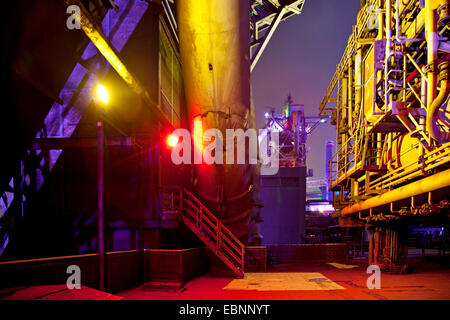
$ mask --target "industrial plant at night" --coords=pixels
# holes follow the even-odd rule
[[[450,108],[449,104],[450,42],[449,0],[235,0],[20,0],[5,2],[2,55],[3,100],[0,121],[0,300],[267,300],[263,303],[225,305],[215,310],[199,303],[182,305],[174,311],[178,316],[247,315],[270,315],[272,300],[450,300]]]

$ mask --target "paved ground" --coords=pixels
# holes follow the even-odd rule
[[[369,300],[406,300],[410,299],[427,300],[450,299],[450,269],[440,270],[433,270],[433,266],[416,270],[412,273],[405,275],[381,273],[381,290],[371,290],[367,289],[366,283],[369,276],[366,272],[366,265],[360,261],[351,261],[347,265],[313,264],[291,265],[279,265],[265,274],[251,274],[242,280],[234,279],[223,274],[211,272],[188,283],[184,292],[180,293],[171,292],[151,291],[142,287],[127,290],[116,294],[126,299],[153,300],[153,299],[166,300],[261,300]]]
[[[53,285],[11,288],[0,290],[0,299],[11,300],[27,300],[31,299],[46,300],[77,300],[81,299],[104,300],[119,299],[136,300],[411,300],[450,300],[450,268],[440,263],[441,259],[428,259],[426,263],[417,263],[417,268],[407,275],[381,273],[381,290],[368,290],[366,283],[369,276],[366,272],[367,265],[364,260],[354,260],[347,263],[279,265],[265,273],[246,273],[245,279],[235,279],[232,274],[224,272],[210,272],[189,282],[182,293],[172,292],[152,291],[146,285],[120,292],[113,295],[90,288],[84,287],[80,290],[68,290],[66,285]]]
[[[0,300],[121,300],[122,297],[104,292],[84,286],[82,286],[80,290],[69,290],[66,284],[60,284],[56,285],[45,285],[25,287],[7,288],[0,289]]]

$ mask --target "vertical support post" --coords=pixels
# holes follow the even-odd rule
[[[97,163],[98,167],[97,176],[98,202],[97,200],[98,210],[98,239],[99,267],[98,273],[99,275],[99,289],[104,292],[105,288],[105,259],[104,236],[104,134],[103,125],[101,119],[97,123]]]
[[[388,90],[388,78],[389,66],[391,57],[392,45],[392,30],[391,26],[392,22],[392,5],[390,0],[386,1],[386,21],[385,25],[386,31],[386,38],[387,42],[386,45],[386,49],[384,69],[384,73],[385,101],[385,111],[388,108],[391,94],[387,92]]]
[[[387,229],[386,232],[386,242],[390,243],[389,244],[389,255],[390,269],[394,264],[394,234],[393,230]]]
[[[376,154],[376,165],[381,168],[381,167],[383,163],[383,141],[384,141],[382,133],[377,133],[376,136],[376,141],[377,139],[376,146],[377,149]]]
[[[242,270],[241,270],[243,274],[245,271],[245,246],[242,246],[241,251],[241,266]]]
[[[138,245],[139,266],[140,264],[139,270],[139,274],[140,282],[145,282],[145,263],[144,240],[144,229],[145,215],[144,192],[144,164],[145,166],[143,153],[141,149],[137,149],[138,154],[139,168],[138,175],[139,173],[138,181],[139,185],[138,194],[139,208],[138,231]]]
[[[364,256],[364,243],[365,233],[365,229],[363,229],[361,233],[360,244],[360,249],[359,256],[362,257]]]
[[[374,253],[373,262],[374,264],[379,265],[379,259],[380,241],[380,233],[378,229],[375,230],[374,239]]]
[[[344,74],[344,78],[342,80],[342,90],[341,103],[342,121],[341,125],[342,135],[342,144],[344,155],[343,164],[344,162],[344,173],[347,173],[348,169],[348,146],[349,142],[347,140],[348,134],[348,130],[346,129],[347,125],[348,117],[347,118],[348,106],[348,83],[349,83],[348,79]],[[348,73],[350,74],[351,70],[349,68]]]
[[[354,107],[356,111],[356,115],[359,115],[359,119],[358,118],[354,119],[354,126],[356,133],[358,121],[363,118],[360,113],[363,112],[362,108],[362,73],[363,69],[362,58],[362,48],[360,45],[357,49],[355,58],[354,75],[355,102]],[[361,153],[361,145],[355,141],[354,153],[355,157],[355,168],[358,164],[359,160],[359,156]],[[359,137],[356,138],[360,140],[361,135],[362,134],[358,133]]]
[[[379,30],[377,40],[379,40],[383,39],[384,31],[384,24],[383,19],[384,21],[384,15],[382,10],[381,10],[380,11],[378,16],[379,20]],[[382,8],[383,4],[383,1],[382,0],[378,0],[378,1],[377,5],[379,9],[383,9]]]
[[[347,104],[348,108],[347,115],[347,122],[350,133],[350,136],[353,132],[353,81],[353,67],[352,65],[353,59],[351,56],[349,59],[348,84],[348,91],[347,96],[348,94],[348,100]]]
[[[183,210],[183,201],[184,203],[183,196],[183,190],[184,192],[183,188],[180,188],[179,191],[179,215],[181,215]]]
[[[362,72],[363,68],[362,61],[362,48],[360,45],[357,49],[355,60],[355,107],[359,108],[361,107],[362,99]],[[356,118],[355,121],[357,120]]]

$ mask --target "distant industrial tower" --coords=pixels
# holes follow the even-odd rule
[[[275,148],[279,155],[279,170],[276,175],[268,176],[261,175],[261,187],[260,198],[265,207],[260,212],[264,222],[261,226],[261,230],[263,237],[263,244],[294,244],[304,242],[306,193],[306,148],[307,136],[321,123],[325,123],[327,118],[323,117],[305,117],[304,105],[294,104],[290,94],[286,99],[282,114],[277,114],[274,108],[265,114],[266,124],[260,138],[265,136],[272,137],[276,131],[279,135],[279,145]]]

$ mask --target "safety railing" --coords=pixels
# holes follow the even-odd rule
[[[379,171],[385,169],[383,162],[383,154],[386,150],[382,146],[381,148],[377,146],[377,141],[372,142],[373,147],[368,146],[368,139],[362,143],[355,141],[354,136],[350,136],[332,157],[328,163],[330,170],[330,179],[329,183],[331,187],[335,187],[348,178],[356,171],[358,170]]]
[[[166,187],[161,190],[161,210],[163,218],[166,213],[177,215],[191,231],[195,233],[208,247],[222,261],[239,277],[243,277],[244,273],[245,253],[245,246],[219,219],[190,192],[182,188],[176,187]]]
[[[331,186],[338,182],[342,179],[347,177],[349,172],[355,167],[355,161],[356,159],[354,149],[355,145],[350,143],[355,137],[351,136],[341,146],[337,151],[331,158],[328,164],[330,171],[330,181],[328,181],[329,185]]]
[[[371,190],[378,189],[388,189],[416,178],[426,175],[428,171],[432,170],[449,163],[450,161],[450,142],[438,148],[424,154],[422,161],[414,162],[401,166],[388,172],[384,175],[370,182],[369,186]],[[366,192],[365,187],[362,192]]]

